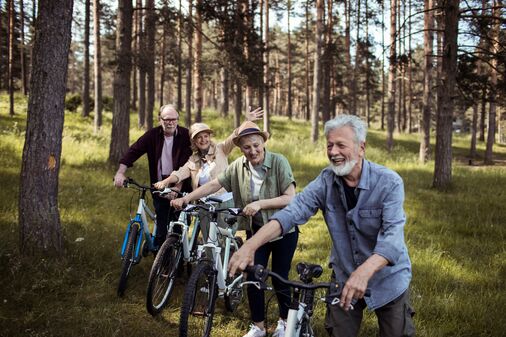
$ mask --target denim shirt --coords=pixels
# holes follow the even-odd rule
[[[328,167],[300,193],[293,199],[289,205],[271,217],[281,224],[283,234],[287,232],[294,226],[303,224],[320,209],[322,212],[332,240],[330,263],[338,282],[346,282],[352,272],[373,254],[382,255],[389,264],[373,275],[368,284],[371,295],[365,298],[368,307],[373,310],[390,302],[406,291],[411,279],[411,265],[404,239],[405,214],[403,209],[404,195],[403,181],[399,175],[393,171],[364,159],[358,188],[359,194],[356,207],[348,211],[342,180]]]

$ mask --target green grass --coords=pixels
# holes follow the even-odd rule
[[[129,217],[133,192],[113,188],[111,179],[117,167],[106,164],[109,146],[111,114],[105,112],[104,127],[98,135],[93,133],[92,118],[83,118],[76,114],[65,114],[59,204],[65,242],[65,253],[60,259],[32,258],[21,256],[18,251],[17,205],[20,167],[26,119],[26,103],[22,97],[16,96],[16,117],[6,117],[8,99],[4,94],[0,99],[0,216],[0,336],[177,336],[180,297],[155,320],[145,311],[145,289],[152,258],[145,258],[132,271],[125,297],[116,298],[116,287],[120,271],[119,251],[124,229]],[[396,146],[391,154],[385,151],[384,132],[372,130],[368,137],[367,158],[396,169],[405,180],[407,217],[406,238],[413,264],[412,301],[417,312],[415,320],[419,336],[503,336],[506,326],[502,311],[505,306],[506,252],[505,238],[506,206],[506,167],[497,165],[492,167],[464,165],[470,139],[464,135],[454,137],[454,152],[456,156],[453,173],[453,187],[445,194],[431,189],[434,162],[418,165],[418,135],[396,135]],[[316,145],[309,142],[310,126],[304,122],[288,120],[280,117],[272,119],[272,137],[267,144],[270,150],[285,154],[291,163],[300,191],[326,165],[323,138]],[[303,227],[294,261],[308,261],[327,265],[330,242],[322,218],[319,214]],[[234,315],[227,314],[219,301],[213,329],[213,336],[242,336],[249,322],[245,302]],[[216,132],[216,139],[223,139],[232,129],[232,120],[225,121],[209,110],[203,118]],[[147,163],[143,158],[128,173],[138,180],[148,182]],[[367,313],[360,336],[374,336],[376,331],[375,315]],[[325,336],[323,325],[324,306],[320,303],[315,314],[317,336]],[[506,147],[495,145],[496,156],[503,161],[506,157]],[[185,287],[182,279],[177,286],[175,294],[180,295]],[[130,142],[143,132],[132,128]],[[483,156],[485,144],[479,144],[479,155]],[[132,115],[132,126],[137,117]],[[269,306],[275,308],[274,299]],[[234,158],[240,151],[234,150]]]

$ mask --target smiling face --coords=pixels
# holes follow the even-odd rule
[[[177,112],[173,107],[169,106],[166,106],[162,111],[159,116],[159,120],[160,124],[162,127],[165,135],[170,136],[174,135],[176,129],[178,124],[178,120],[179,116]]]
[[[193,139],[193,141],[198,150],[202,152],[206,152],[209,148],[211,143],[211,136],[210,132],[203,131],[203,132],[198,133]]]
[[[352,128],[348,126],[344,126],[330,131],[327,136],[327,153],[332,169],[337,176],[346,176],[351,175],[355,177],[359,177],[361,172],[362,160],[365,153],[365,143],[363,142],[357,144],[356,136]]]
[[[264,140],[261,136],[256,134],[245,136],[240,138],[239,142],[239,146],[241,151],[249,162],[254,166],[262,164],[264,160],[265,156],[264,144]]]

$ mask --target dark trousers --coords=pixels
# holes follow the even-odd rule
[[[155,239],[155,245],[159,247],[162,245],[166,238],[168,226],[170,221],[174,221],[178,219],[180,212],[176,212],[170,205],[170,200],[153,195],[153,202],[157,219],[157,229]]]
[[[284,278],[288,278],[292,260],[297,245],[298,237],[298,231],[287,234],[281,239],[267,243],[262,246],[255,252],[254,263],[267,266],[269,258],[272,252],[272,263],[271,270]],[[265,320],[265,302],[264,291],[259,289],[250,284],[247,289],[248,299],[252,322],[261,322]],[[272,283],[277,296],[280,318],[287,319],[288,311],[291,299],[291,291],[290,287],[283,285],[278,281],[273,279]],[[248,240],[253,235],[248,230],[247,235]],[[252,278],[248,275],[248,280],[255,280]]]
[[[381,307],[375,310],[379,326],[379,337],[410,337],[415,336],[415,330],[413,320],[414,311],[411,306],[409,300],[409,289],[396,299]],[[327,311],[325,321],[325,327],[330,337],[354,337],[358,335],[363,315],[363,311],[366,306],[365,300],[361,299],[354,306],[354,310],[345,311],[338,305],[327,305]]]

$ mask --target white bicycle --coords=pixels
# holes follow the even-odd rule
[[[210,216],[209,233],[205,244],[198,246],[197,254],[200,258],[190,278],[185,290],[181,310],[179,329],[179,337],[210,336],[217,297],[224,298],[227,310],[233,312],[242,300],[243,292],[241,284],[242,274],[232,278],[228,277],[228,263],[232,254],[239,249],[242,244],[242,239],[235,236],[237,216],[243,211],[238,208],[216,208],[217,203],[223,201],[211,198],[204,204],[188,205],[184,211],[201,210],[201,216]],[[230,215],[225,218],[226,228],[218,227],[218,216],[221,212]]]
[[[243,283],[243,285],[252,284],[260,289],[269,290],[273,289],[267,286],[266,280],[269,276],[278,280],[282,283],[291,287],[293,290],[292,300],[289,309],[285,332],[285,337],[315,337],[311,322],[311,318],[313,314],[315,295],[316,289],[327,289],[327,295],[318,299],[330,305],[336,305],[340,303],[340,297],[343,285],[336,282],[313,283],[313,280],[321,276],[323,269],[320,265],[304,263],[298,263],[296,268],[301,281],[290,281],[271,271],[260,265],[252,266],[247,267],[245,271],[253,274],[256,281],[248,281]],[[365,296],[369,296],[370,292],[368,289]]]

